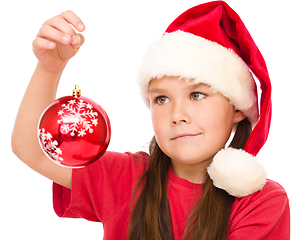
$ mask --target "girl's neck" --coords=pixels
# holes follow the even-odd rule
[[[174,161],[171,158],[171,162],[174,173],[179,177],[187,180],[193,183],[200,184],[205,182],[207,174],[207,168],[212,161],[214,159],[212,158],[209,159],[195,164],[187,164]]]

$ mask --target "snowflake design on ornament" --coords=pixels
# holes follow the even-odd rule
[[[61,149],[57,147],[58,143],[57,141],[52,139],[53,137],[50,132],[46,132],[44,128],[38,130],[38,134],[42,148],[47,155],[53,159],[56,163],[60,164],[63,159],[60,155],[62,155],[62,151]]]
[[[98,118],[97,120],[98,112],[93,111],[93,107],[91,104],[87,103],[82,100],[73,100],[68,101],[68,104],[62,104],[62,109],[58,111],[58,115],[61,119],[57,123],[62,124],[59,131],[63,134],[67,134],[70,133],[71,136],[75,136],[76,132],[78,137],[82,137],[87,134],[85,132],[93,133],[93,126],[98,126]]]

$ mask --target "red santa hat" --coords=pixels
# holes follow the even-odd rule
[[[212,163],[208,168],[208,172],[215,186],[220,188],[237,197],[244,197],[262,189],[266,180],[266,173],[262,165],[258,163],[255,157],[264,144],[268,136],[270,126],[272,109],[271,100],[271,84],[265,62],[262,55],[244,24],[235,11],[222,1],[216,1],[196,6],[188,10],[175,19],[166,30],[163,36],[152,44],[148,49],[143,60],[138,76],[138,82],[142,96],[147,106],[149,106],[149,99],[148,94],[150,81],[155,78],[160,78],[164,76],[178,76],[185,79],[192,79],[197,83],[203,83],[209,85],[214,90],[227,97],[234,106],[245,114],[252,124],[253,130],[246,144],[244,151],[230,148],[222,150],[215,155]],[[258,107],[257,87],[252,72],[258,80],[261,89],[260,114]]]

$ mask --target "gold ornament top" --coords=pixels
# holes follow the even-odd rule
[[[73,97],[77,98],[81,96],[81,90],[79,89],[79,85],[75,85],[75,89],[73,89]]]

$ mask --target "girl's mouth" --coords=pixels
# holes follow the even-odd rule
[[[195,134],[187,133],[181,133],[183,134],[179,134],[175,137],[171,138],[171,140],[184,140],[190,138],[195,137],[200,135],[200,133]]]

